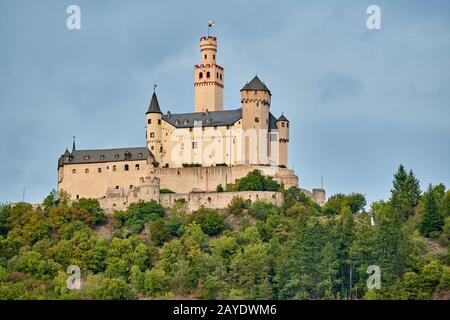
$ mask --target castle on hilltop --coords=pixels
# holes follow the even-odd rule
[[[167,206],[181,198],[196,203],[193,208],[203,205],[213,207],[225,207],[231,193],[222,194],[214,193],[218,185],[225,186],[257,169],[288,187],[298,185],[298,178],[292,170],[288,169],[289,120],[282,114],[277,118],[270,111],[272,94],[266,85],[256,76],[241,88],[241,109],[223,110],[224,68],[217,64],[217,37],[209,36],[200,38],[201,64],[194,65],[194,87],[195,93],[194,112],[175,114],[169,111],[163,112],[154,90],[146,115],[146,146],[126,148],[93,150],[78,150],[74,143],[71,151],[66,149],[58,161],[58,190],[67,192],[72,199],[87,198],[97,198],[105,208],[124,208],[130,203],[142,200],[156,200]],[[240,195],[253,200],[263,198],[280,203],[279,195],[261,192],[248,192]],[[325,201],[324,190],[314,189],[313,195],[317,202]],[[161,194],[160,189],[171,190],[175,194]]]

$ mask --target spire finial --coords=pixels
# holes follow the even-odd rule
[[[215,26],[215,20],[211,18],[211,19],[208,20],[208,38],[210,35],[210,29]]]
[[[73,141],[72,152],[76,150],[76,138],[77,137],[73,136]]]
[[[153,89],[154,94],[155,93],[157,86],[156,82],[155,84],[154,82]]]

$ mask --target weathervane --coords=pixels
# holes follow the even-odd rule
[[[209,19],[208,22],[208,38],[210,34],[210,29],[215,26],[215,20],[211,19]]]

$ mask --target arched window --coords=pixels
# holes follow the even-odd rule
[[[85,173],[89,173],[89,169],[86,168],[85,171]]]
[[[150,134],[150,138],[154,138],[155,136],[154,132],[151,132]]]
[[[222,80],[222,74],[220,74],[220,80]]]
[[[72,172],[74,174],[76,174],[76,169],[73,169]]]
[[[127,163],[124,167],[124,171],[129,171],[129,166]]]
[[[85,155],[84,158],[84,160],[89,160],[90,158],[90,156],[89,155]]]
[[[204,58],[207,59],[207,54],[206,55],[205,53]]]
[[[135,170],[138,171],[140,170],[140,168],[139,164],[136,164],[135,166]]]
[[[215,54],[213,54],[213,58],[215,61],[216,57]]]
[[[148,119],[148,124],[151,124],[151,119]]]
[[[217,71],[216,76],[218,79],[219,77],[219,73]]]
[[[202,79],[203,78],[203,74],[201,71],[199,74],[199,79]]]
[[[209,70],[206,74],[206,77],[209,78],[210,78],[210,74]]]
[[[116,165],[113,165],[112,170],[114,173],[117,169]]]
[[[104,160],[105,158],[104,154],[103,156],[102,154],[100,157],[101,160]]]
[[[160,152],[163,152],[163,148],[164,147],[160,146]]]

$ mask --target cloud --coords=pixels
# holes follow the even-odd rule
[[[321,99],[324,101],[330,101],[338,99],[348,98],[352,98],[357,96],[362,92],[363,86],[361,82],[349,75],[341,74],[335,72],[331,72],[321,77],[317,83],[317,85],[320,91]]]

